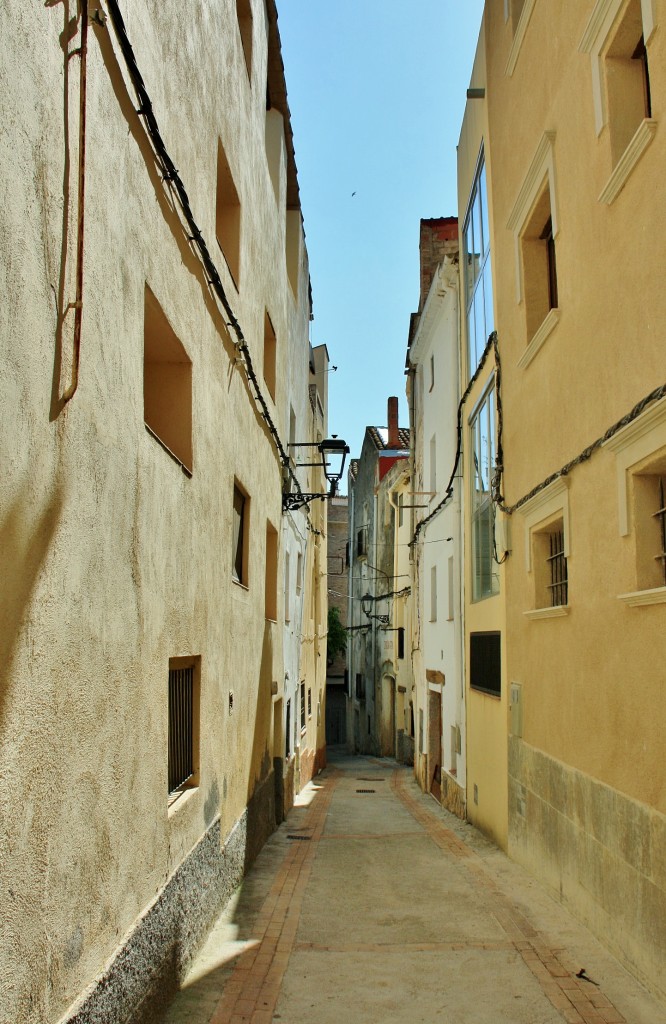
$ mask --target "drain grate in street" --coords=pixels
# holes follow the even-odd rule
[[[358,789],[357,788],[356,793],[363,794],[367,794],[373,793],[377,792],[373,789]]]
[[[293,840],[304,841],[310,841],[312,837],[308,835],[287,834],[287,839]]]

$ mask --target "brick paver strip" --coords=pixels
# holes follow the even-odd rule
[[[330,772],[322,783],[320,791],[307,812],[301,834],[307,833],[311,838],[309,842],[294,842],[279,868],[274,882],[254,925],[255,945],[239,957],[209,1024],[271,1024],[283,979],[295,941],[301,910],[303,897],[309,878],[318,842],[321,838],[334,790],[338,780],[335,772]]]
[[[537,980],[551,1003],[569,1024],[598,1024],[612,1020],[614,1024],[626,1024],[626,1019],[600,990],[588,981],[575,977],[559,958],[564,951],[549,946],[547,942],[499,889],[476,853],[440,821],[405,787],[405,772],[394,771],[391,784],[394,791],[407,809],[439,848],[459,859],[465,870],[473,876],[475,886],[485,889],[492,912],[498,922],[512,940],[512,944]]]

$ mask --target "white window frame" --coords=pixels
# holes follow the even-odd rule
[[[617,495],[618,503],[618,524],[620,536],[628,536],[636,525],[631,518],[631,495],[630,480],[632,469],[666,446],[666,398],[648,408],[632,422],[618,431],[614,436],[604,443],[604,447],[615,454]],[[660,603],[666,603],[666,586],[645,590],[638,590],[624,594],[618,595],[618,599],[630,606],[643,606]]]
[[[605,52],[617,18],[627,0],[597,0],[589,19],[578,47],[579,52],[590,55],[592,86],[596,133],[598,138],[609,122],[609,116],[604,77]],[[621,191],[629,176],[655,135],[657,123],[653,118],[644,118],[623,154],[617,162],[598,198],[600,202],[610,205]],[[654,0],[640,0],[643,29],[643,40],[646,47],[657,26]]]
[[[548,188],[553,241],[559,235],[559,214],[558,210],[554,148],[556,133],[552,130],[546,130],[543,134],[519,191],[507,223],[507,228],[512,232],[514,239],[514,257],[516,292],[516,303],[521,304],[524,298],[523,289],[524,272],[521,241],[536,201],[543,192],[544,186]],[[557,324],[560,317],[560,308],[553,308],[548,312],[541,325],[530,340],[518,363],[518,367],[524,369],[529,365]]]
[[[540,532],[542,527],[549,520],[559,517],[562,521],[564,537],[564,556],[567,560],[568,567],[571,554],[570,539],[570,522],[568,478],[562,477],[557,479],[520,507],[519,512],[524,521],[525,537],[525,563],[526,571],[531,574],[534,569],[532,557],[534,534]],[[522,613],[529,619],[547,619],[565,616],[569,611],[569,604],[530,609]]]

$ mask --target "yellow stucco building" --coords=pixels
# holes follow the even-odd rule
[[[666,626],[666,294],[662,282],[666,242],[666,140],[661,122],[666,110],[666,7],[661,0],[589,0],[554,4],[537,0],[487,3],[459,153],[462,225],[473,180],[480,184],[480,139],[487,176],[488,221],[472,216],[472,241],[467,244],[468,309],[486,318],[476,351],[492,326],[496,326],[502,378],[494,378],[494,460],[500,462],[496,485],[494,551],[507,560],[479,585],[496,595],[474,603],[474,520],[482,518],[486,484],[466,491],[482,510],[466,517],[472,541],[466,585],[473,590],[465,606],[468,630],[502,630],[501,694],[491,704],[468,691],[468,791],[479,778],[479,808],[468,798],[470,818],[508,844],[508,851],[548,883],[636,973],[662,992],[666,991]],[[501,763],[508,732],[508,778],[495,782],[493,821],[483,812],[484,772]],[[485,281],[486,260],[491,262],[494,307],[477,302],[478,281]],[[481,373],[467,406],[483,410],[486,376]],[[480,748],[492,731],[492,748],[485,756]],[[482,428],[476,458],[484,453]]]

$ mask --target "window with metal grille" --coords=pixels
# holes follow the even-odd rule
[[[312,699],[311,690],[312,689],[308,688],[308,717],[311,717],[312,713]]]
[[[554,607],[566,605],[568,600],[568,586],[567,561],[564,552],[564,535],[563,528],[549,534],[549,547],[550,553],[547,558],[550,570],[550,582],[547,586],[550,592],[550,605]]]
[[[501,634],[497,632],[470,633],[470,688],[496,696],[501,696]]]
[[[168,683],[168,792],[170,796],[188,785],[196,785],[197,761],[198,719],[197,667],[195,661],[184,659],[172,659],[169,664]]]
[[[655,556],[655,560],[660,564],[662,581],[666,586],[666,504],[665,497],[666,489],[664,477],[658,478],[658,507],[654,515],[659,528],[660,548]]]
[[[304,731],[306,727],[306,715],[305,692],[305,682],[301,682],[300,687],[300,717],[301,731]]]

